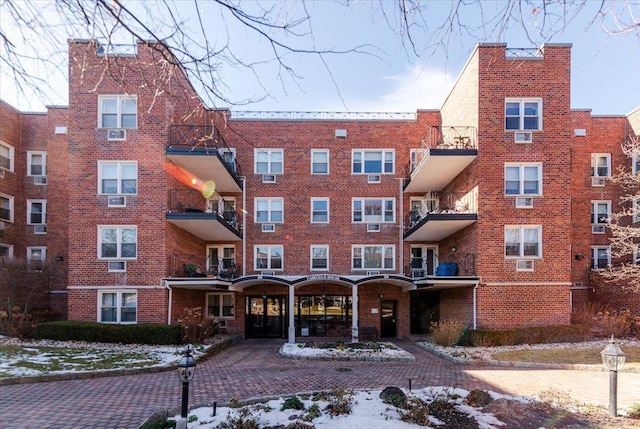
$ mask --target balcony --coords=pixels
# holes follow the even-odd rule
[[[170,192],[169,209],[166,216],[169,222],[206,241],[240,241],[242,237],[242,227],[241,223],[242,215],[235,210],[233,204],[226,201],[221,197],[204,198],[198,190],[173,190]]]
[[[217,191],[221,193],[242,192],[241,172],[235,156],[235,151],[229,148],[217,128],[211,125],[194,126],[186,125],[175,125],[170,127],[169,138],[169,143],[166,149],[166,158],[203,181],[211,180],[215,182]]]
[[[477,286],[479,282],[479,278],[476,269],[476,255],[471,253],[454,253],[450,262],[440,264],[434,273],[430,273],[425,261],[420,258],[411,258],[411,274],[414,283],[418,289],[439,290],[470,287]],[[454,272],[447,272],[453,267],[455,268]]]
[[[437,242],[476,222],[477,218],[477,187],[468,192],[429,192],[422,200],[412,203],[412,208],[406,220],[406,227],[404,237],[405,241],[422,242]]]
[[[407,179],[404,188],[405,193],[415,192],[440,191],[477,158],[477,135],[474,127],[466,127],[452,126],[450,127],[431,127],[425,135],[419,148],[412,152],[410,162],[407,166],[405,175]]]

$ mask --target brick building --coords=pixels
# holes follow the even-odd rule
[[[548,44],[537,50],[512,50],[501,44],[480,44],[473,52],[441,109],[401,114],[242,112],[206,109],[179,68],[170,66],[159,47],[145,43],[116,52],[89,41],[70,41],[69,107],[49,107],[46,114],[24,114],[1,102],[0,151],[0,213],[4,228],[0,249],[4,257],[42,258],[58,267],[50,287],[50,306],[68,313],[69,319],[119,323],[175,323],[185,309],[203,307],[208,316],[218,318],[227,331],[253,337],[350,336],[375,329],[383,338],[425,333],[432,322],[457,318],[472,328],[500,329],[570,323],[572,305],[593,299],[640,311],[640,299],[635,294],[621,294],[618,287],[593,281],[593,272],[611,263],[607,228],[608,214],[617,209],[620,189],[608,180],[618,166],[637,167],[620,149],[621,143],[640,129],[640,110],[626,116],[592,116],[590,111],[570,109],[570,44]]]

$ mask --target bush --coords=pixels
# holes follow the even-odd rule
[[[481,330],[469,331],[462,345],[468,346],[485,347],[490,347],[507,345],[534,344],[561,342],[577,342],[587,340],[590,336],[590,327],[587,325],[557,325],[555,326],[531,327],[512,330],[489,330],[485,331]]]
[[[0,335],[23,339],[32,336],[35,328],[38,323],[46,321],[55,320],[61,316],[47,310],[36,310],[26,311],[17,306],[13,306],[9,311],[0,311]]]
[[[178,317],[178,323],[180,323],[183,329],[183,336],[182,340],[186,343],[192,343],[201,344],[207,339],[219,333],[219,322],[215,319],[209,318],[203,316],[202,307],[197,307],[190,309],[184,309],[182,313]]]
[[[435,343],[446,347],[456,345],[461,341],[466,329],[466,324],[462,321],[450,319],[446,319],[440,322],[433,322],[431,325],[431,334],[432,338]]]
[[[79,341],[113,343],[134,344],[149,344],[153,345],[170,344],[182,344],[182,327],[178,325],[150,324],[105,324],[93,322],[64,321],[40,323],[36,326],[32,338],[68,341]]]
[[[466,398],[466,402],[470,405],[474,407],[484,407],[488,405],[494,401],[488,392],[480,389],[475,389],[470,391]]]
[[[285,399],[282,405],[281,410],[282,411],[289,409],[298,410],[304,410],[305,408],[304,404],[302,402],[298,397],[294,395]]]
[[[640,404],[633,404],[627,411],[627,417],[640,420]]]
[[[634,317],[629,310],[614,311],[616,310],[605,309],[605,310],[598,312],[594,317],[594,329],[600,336],[609,337],[612,335],[617,338],[622,338],[627,337],[634,333],[637,329],[638,318]]]

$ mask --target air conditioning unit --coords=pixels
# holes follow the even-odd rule
[[[263,175],[262,178],[262,183],[276,183],[276,175]]]
[[[4,169],[0,169],[0,178],[3,178],[5,174],[5,170]]]
[[[380,275],[380,271],[367,271],[366,274],[368,276]]]
[[[515,131],[514,136],[515,143],[532,143],[532,137],[533,133],[531,132],[516,132]]]
[[[36,185],[46,185],[47,183],[47,176],[34,176],[33,178],[35,186]]]
[[[601,187],[605,186],[605,177],[592,177],[592,187]]]
[[[604,234],[605,232],[605,225],[592,225],[592,233],[595,234]]]
[[[583,282],[575,282],[573,285],[573,287],[577,288],[581,288],[585,286],[584,285]]]
[[[108,271],[111,272],[125,272],[126,270],[126,262],[124,261],[109,261],[108,264]]]
[[[425,277],[425,270],[423,269],[412,269],[411,272],[411,277],[414,278],[418,278]]]
[[[266,276],[273,276],[275,275],[275,271],[261,271],[261,275]]]
[[[126,207],[126,197],[124,196],[109,196],[108,199],[108,207]]]
[[[533,198],[531,197],[516,197],[515,202],[515,207],[518,208],[533,208]]]
[[[0,230],[4,230],[6,225],[7,224],[3,221],[0,221]]]
[[[226,328],[227,324],[227,321],[225,320],[218,320],[218,326],[221,328]]]
[[[34,234],[45,234],[47,233],[47,229],[46,225],[34,225]]]
[[[367,224],[367,232],[380,232],[381,228],[381,225],[379,224]]]
[[[262,224],[262,232],[274,232],[275,230],[275,224]]]
[[[379,175],[368,175],[368,183],[380,183],[381,181],[381,176]]]
[[[126,130],[124,129],[108,129],[107,132],[107,136],[109,141],[121,141],[126,140]]]
[[[534,271],[534,261],[532,260],[519,260],[517,261],[516,262],[516,270],[519,271]]]

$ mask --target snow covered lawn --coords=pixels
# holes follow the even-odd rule
[[[279,355],[286,358],[299,359],[340,360],[381,361],[415,361],[415,357],[409,353],[390,342],[374,342],[352,343],[286,343],[280,349]]]

